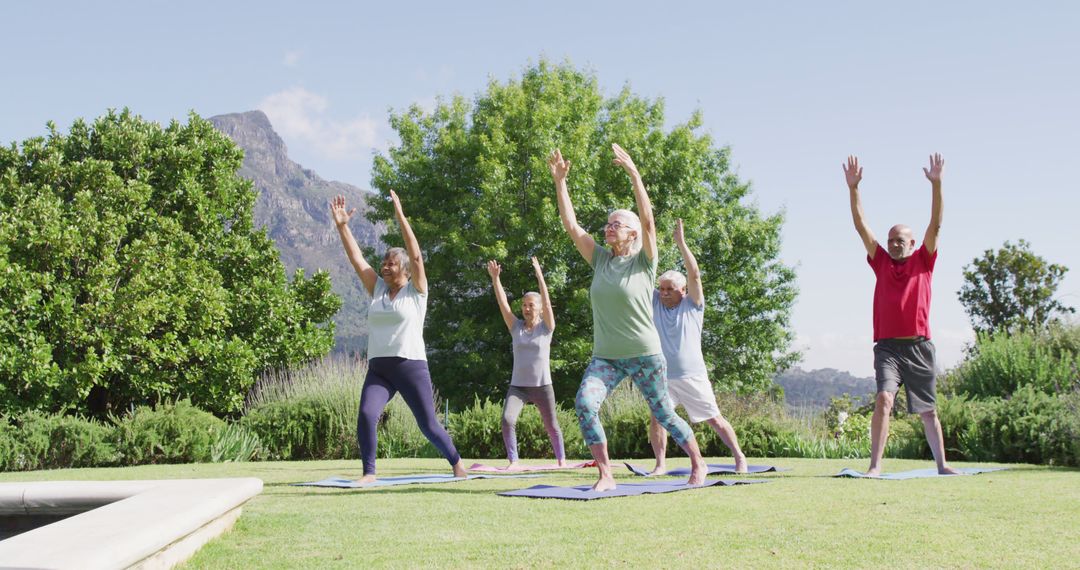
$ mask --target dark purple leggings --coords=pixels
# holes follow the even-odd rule
[[[357,425],[357,434],[363,466],[364,475],[377,473],[375,466],[377,443],[377,422],[390,399],[399,392],[413,414],[421,431],[442,454],[452,466],[460,462],[460,457],[448,433],[438,421],[434,407],[433,390],[427,362],[423,360],[413,360],[396,357],[378,357],[368,360],[368,370],[362,390]]]

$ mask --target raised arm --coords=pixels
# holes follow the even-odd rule
[[[575,212],[569,196],[566,180],[570,167],[570,161],[563,158],[560,151],[556,149],[551,154],[548,160],[549,170],[555,182],[558,208],[563,226],[572,239],[580,254],[591,264],[596,243],[592,236],[578,225]]]
[[[941,179],[944,161],[940,154],[936,153],[930,157],[930,169],[924,169],[925,175],[932,185],[932,209],[930,222],[924,237],[923,243],[927,251],[932,254],[936,251],[940,227],[942,222],[943,210]]]
[[[685,268],[687,272],[687,282],[688,294],[690,298],[696,305],[701,306],[704,304],[704,298],[703,289],[699,267],[695,257],[686,244],[684,236],[683,219],[678,219],[676,223],[676,228],[674,234],[674,239],[681,253]]]
[[[877,250],[877,241],[872,232],[866,224],[859,193],[858,186],[862,178],[862,169],[859,165],[857,157],[849,156],[847,162],[843,167],[847,184],[849,189],[850,206],[854,224],[869,257],[873,259]]]
[[[630,176],[635,196],[637,211],[642,227],[642,250],[650,260],[657,260],[656,230],[652,207],[643,182],[635,164],[627,152],[618,145],[613,143],[612,148],[616,157],[612,162],[622,168]]]
[[[373,295],[378,273],[369,265],[348,226],[348,222],[355,213],[357,208],[346,210],[345,199],[342,195],[337,195],[331,202],[330,206],[332,217],[349,260],[360,279],[369,296]]]
[[[501,266],[494,260],[487,261],[487,270],[491,279],[497,302],[501,313],[507,328],[511,331],[516,318],[513,314],[510,307],[503,287],[500,280]]]
[[[396,217],[400,227],[405,244],[405,248],[410,258],[411,277],[414,288],[421,293],[426,293],[428,286],[420,249],[414,233],[404,214],[400,200],[397,194],[391,189],[390,194],[393,203]]]
[[[555,325],[555,319],[553,309],[546,284],[542,269],[536,257],[534,255],[531,259],[537,280],[543,308],[542,318],[549,331],[554,331]]]

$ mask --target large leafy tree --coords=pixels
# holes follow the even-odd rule
[[[50,123],[48,134],[0,149],[0,414],[30,409],[103,413],[122,410],[131,404],[187,397],[202,408],[225,414],[241,409],[246,391],[260,372],[326,354],[334,341],[331,317],[341,305],[324,272],[307,279],[299,269],[290,284],[271,240],[251,223],[255,195],[249,182],[236,176],[243,152],[208,122],[193,114],[186,125],[173,121],[166,129],[126,111],[109,113],[89,124],[79,119],[65,135]]]
[[[986,332],[1001,330],[1038,330],[1064,314],[1074,313],[1075,309],[1065,305],[1054,298],[1058,287],[1068,270],[1065,266],[1050,263],[1032,251],[1029,243],[1022,239],[1015,245],[1007,241],[999,250],[987,250],[963,269],[964,282],[957,295],[977,331]]]
[[[375,159],[373,185],[385,198],[390,189],[396,190],[424,251],[431,293],[425,334],[434,380],[442,395],[461,405],[476,396],[501,397],[509,380],[512,362],[511,345],[483,266],[486,259],[495,259],[504,265],[502,280],[518,313],[522,294],[536,288],[529,256],[537,255],[545,272],[558,319],[551,355],[556,394],[563,400],[571,399],[592,351],[591,311],[588,293],[592,272],[561,227],[546,157],[556,147],[574,164],[568,184],[580,224],[600,235],[609,210],[635,207],[629,180],[611,161],[611,142],[621,144],[636,161],[651,195],[660,234],[660,273],[682,263],[671,237],[676,218],[685,219],[687,239],[702,266],[707,305],[704,349],[714,382],[725,388],[752,391],[768,388],[775,370],[787,368],[798,356],[790,351],[789,312],[796,294],[793,271],[778,261],[782,215],[765,216],[745,201],[750,189],[729,170],[729,153],[701,131],[701,116],[697,112],[684,123],[665,129],[663,102],[641,99],[626,88],[613,98],[604,98],[594,76],[571,67],[542,61],[526,70],[521,78],[502,83],[493,80],[472,102],[460,97],[440,101],[430,113],[416,106],[390,117],[401,143]],[[386,200],[375,203],[372,218],[389,222],[393,213]],[[390,230],[384,239],[396,246],[399,234]]]

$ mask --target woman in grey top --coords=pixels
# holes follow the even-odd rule
[[[520,413],[526,403],[532,403],[537,406],[549,437],[559,466],[565,466],[564,445],[556,414],[556,407],[550,372],[550,345],[555,324],[554,315],[541,267],[536,257],[531,257],[540,292],[526,292],[522,303],[523,319],[518,319],[512,312],[500,280],[501,267],[495,260],[488,261],[487,267],[502,316],[512,338],[514,359],[512,378],[504,406],[501,428],[509,462],[508,469],[517,466],[518,460],[515,426]]]

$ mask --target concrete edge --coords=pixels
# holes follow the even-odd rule
[[[0,506],[14,511],[13,499],[18,496],[24,514],[65,514],[80,506],[100,504],[105,505],[53,524],[30,531],[0,542],[0,565],[9,566],[104,568],[130,567],[150,558],[234,510],[262,491],[263,482],[255,478],[136,481],[12,483],[0,484]],[[189,554],[217,534],[211,534],[192,549]]]

